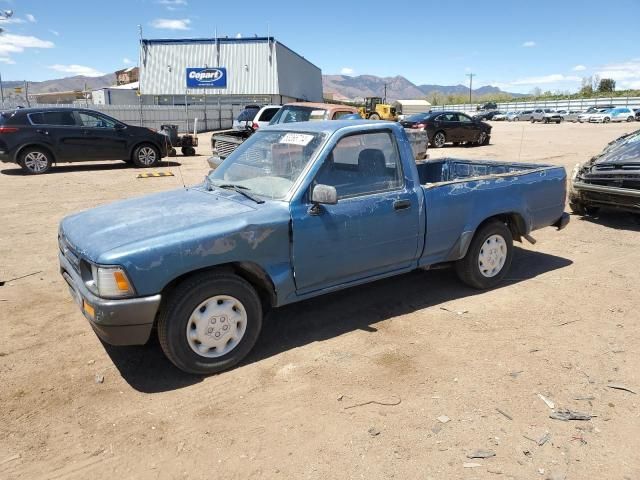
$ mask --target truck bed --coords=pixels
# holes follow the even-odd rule
[[[425,246],[419,264],[426,265],[457,260],[465,255],[466,249],[474,231],[484,219],[501,215],[517,216],[523,222],[524,233],[528,234],[533,230],[551,225],[559,220],[564,208],[566,195],[566,173],[564,168],[550,165],[484,160],[469,160],[446,158],[416,163],[418,174],[425,196],[426,227]]]

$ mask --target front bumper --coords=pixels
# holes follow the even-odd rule
[[[572,185],[572,191],[571,195],[576,199],[585,204],[591,206],[605,206],[633,212],[640,212],[640,190],[636,189],[593,184],[578,181],[574,181]]]
[[[72,296],[98,336],[107,343],[113,345],[141,345],[146,343],[150,336],[161,299],[160,293],[154,296],[113,300],[96,297],[87,287],[68,259],[59,251],[60,271],[68,286]]]

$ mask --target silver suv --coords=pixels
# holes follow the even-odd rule
[[[562,118],[559,113],[551,109],[539,109],[534,109],[531,119],[531,123],[539,122],[543,123],[547,123],[554,122],[558,124],[562,122]]]

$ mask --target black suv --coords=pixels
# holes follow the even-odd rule
[[[54,163],[105,160],[122,160],[140,167],[155,167],[167,153],[167,141],[165,136],[147,128],[129,125],[96,111],[76,108],[21,108],[11,111],[0,112],[0,161],[18,163],[27,174],[40,174],[48,172]]]

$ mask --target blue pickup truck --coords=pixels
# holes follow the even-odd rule
[[[396,123],[375,121],[335,121],[288,124],[262,128],[206,176],[201,185],[122,201],[65,217],[59,226],[60,270],[83,313],[102,340],[113,345],[145,344],[155,327],[164,353],[178,368],[190,373],[211,374],[233,366],[249,353],[258,338],[264,314],[272,308],[420,268],[454,266],[460,279],[473,288],[493,288],[507,274],[512,258],[513,240],[531,239],[530,231],[548,226],[564,228],[570,219],[565,212],[566,171],[552,165],[447,159],[417,163],[404,129]]]

